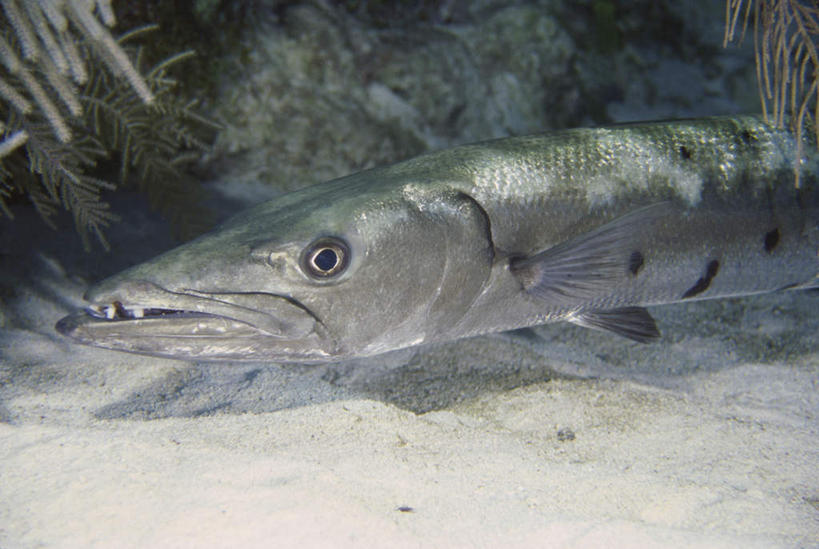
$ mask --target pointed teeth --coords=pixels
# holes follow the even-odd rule
[[[85,308],[87,314],[96,319],[112,321],[133,320],[148,318],[179,316],[212,316],[207,313],[195,311],[190,311],[166,308],[162,308],[138,306],[132,306],[126,307],[120,302],[116,301],[106,305],[91,305]]]
[[[93,305],[86,307],[86,313],[95,318],[112,320],[116,314],[116,309],[112,306],[108,306]]]
[[[135,307],[127,309],[119,302],[115,302],[109,305],[89,305],[86,309],[87,314],[95,318],[110,320],[137,319],[142,319],[145,315],[145,309],[141,307]]]

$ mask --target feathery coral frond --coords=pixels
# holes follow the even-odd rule
[[[208,124],[172,93],[175,82],[167,76],[167,68],[192,54],[188,51],[171,57],[142,76],[138,53],[133,63],[122,43],[158,27],[151,25],[129,31],[118,42],[108,30],[115,22],[110,0],[0,0],[0,63],[6,72],[0,75],[0,119],[7,122],[0,125],[0,211],[11,216],[5,200],[18,193],[26,194],[46,222],[61,208],[71,212],[80,235],[88,248],[90,234],[107,247],[103,231],[115,218],[99,194],[115,185],[86,175],[101,159],[119,156],[121,162],[120,183],[127,181],[131,168],[139,172],[139,184],[155,205],[167,212],[176,205],[189,203],[195,184],[182,173],[181,166],[193,150],[202,151],[206,146],[188,124],[203,126]],[[201,209],[182,207],[183,224],[189,227],[205,218]]]
[[[778,127],[791,126],[801,144],[805,129],[811,129],[815,136],[819,131],[819,103],[816,96],[819,91],[819,49],[816,44],[819,37],[819,5],[813,0],[726,0],[725,46],[735,38],[738,22],[742,20],[741,41],[753,16],[757,74],[763,113],[767,120]]]

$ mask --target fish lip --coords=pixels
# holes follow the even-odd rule
[[[320,319],[309,309],[292,297],[266,292],[246,292],[202,291],[187,288],[172,292],[147,281],[130,281],[105,292],[91,290],[87,295],[92,298],[88,307],[62,318],[54,327],[61,334],[84,344],[137,353],[178,358],[256,360],[271,358],[301,362],[326,360],[336,346]]]

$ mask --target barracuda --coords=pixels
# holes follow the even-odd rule
[[[197,360],[255,360],[317,362],[372,355],[400,348],[559,321],[608,331],[639,341],[650,341],[660,334],[645,306],[819,286],[819,207],[815,142],[796,143],[790,132],[773,129],[755,117],[726,117],[569,130],[462,146],[352,175],[279,197],[237,215],[214,231],[100,283],[85,294],[90,306],[59,321],[57,331],[82,343],[130,352]]]

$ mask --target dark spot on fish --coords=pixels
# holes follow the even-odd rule
[[[395,509],[397,510],[404,513],[409,513],[414,512],[414,508],[407,506],[403,505],[405,506],[400,506]]]
[[[640,270],[643,266],[644,262],[644,257],[640,251],[635,251],[630,254],[628,268],[632,275],[636,276]]]
[[[707,265],[705,274],[697,280],[697,282],[682,295],[683,299],[695,296],[707,290],[719,270],[719,260],[712,260]]]
[[[680,154],[682,158],[682,159],[686,160],[690,159],[692,155],[690,151],[686,146],[682,145],[679,149]]]
[[[771,253],[775,249],[779,242],[780,238],[780,232],[778,228],[774,228],[773,230],[765,234],[764,241],[764,247],[766,252]]]

